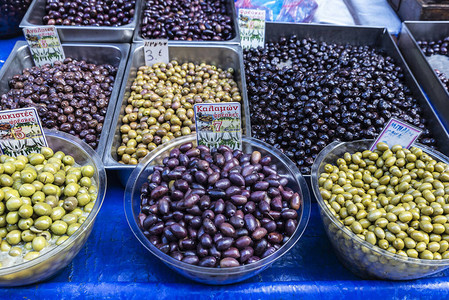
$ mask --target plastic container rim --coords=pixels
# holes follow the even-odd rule
[[[449,259],[433,260],[428,260],[409,257],[404,257],[392,253],[377,246],[375,246],[362,239],[353,233],[340,222],[335,217],[324,202],[319,191],[318,180],[318,173],[319,167],[324,158],[332,151],[338,147],[346,144],[370,141],[374,142],[374,139],[367,139],[363,140],[358,140],[350,142],[344,142],[334,141],[321,150],[313,163],[311,173],[311,184],[314,195],[320,208],[338,229],[342,231],[349,237],[368,249],[382,256],[387,256],[388,258],[398,260],[404,263],[411,263],[421,265],[440,266],[449,265]],[[449,158],[438,151],[419,143],[415,143],[411,146],[415,146],[422,149],[426,153],[449,165]]]
[[[74,234],[61,244],[45,252],[44,254],[40,255],[36,258],[29,261],[24,261],[9,267],[0,268],[0,276],[4,276],[10,274],[21,271],[25,269],[31,268],[62,252],[67,248],[73,245],[73,244],[91,225],[95,220],[104,200],[106,192],[107,180],[106,172],[100,157],[90,146],[78,138],[66,133],[54,130],[44,129],[45,135],[59,138],[70,142],[78,147],[78,150],[85,153],[91,157],[95,165],[99,180],[97,184],[98,188],[96,201],[94,207],[85,220]]]
[[[128,182],[125,189],[124,204],[126,219],[134,235],[145,248],[165,263],[177,268],[198,273],[199,272],[204,274],[216,276],[242,273],[247,272],[254,271],[272,263],[289,251],[299,240],[303,234],[307,226],[309,220],[311,208],[311,203],[310,194],[305,180],[297,167],[290,159],[277,149],[261,141],[251,137],[242,136],[242,140],[252,145],[259,146],[270,150],[272,156],[276,156],[285,166],[293,177],[298,183],[301,189],[302,209],[297,227],[294,233],[288,242],[271,255],[255,263],[236,267],[226,268],[214,268],[192,265],[179,261],[164,253],[151,244],[148,239],[144,236],[134,217],[132,206],[132,192],[136,189],[135,185],[137,180],[150,162],[172,147],[175,147],[187,142],[196,142],[195,134],[189,135],[175,139],[159,148],[155,149],[142,160],[133,171],[129,178]]]

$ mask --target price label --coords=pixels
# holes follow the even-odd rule
[[[156,63],[168,63],[169,59],[168,40],[166,39],[156,39],[152,40],[144,40],[144,52],[145,62],[146,66],[151,66]]]
[[[52,64],[56,61],[61,61],[65,59],[65,55],[55,26],[39,26],[41,27],[24,28],[23,30],[24,34],[29,46],[35,65],[40,66],[47,64]]]
[[[219,145],[226,145],[233,149],[241,149],[242,145],[241,114],[241,107],[239,102],[227,102],[225,103],[213,103],[195,104],[194,108],[197,138],[198,145],[204,145],[213,148],[218,148]]]
[[[249,9],[239,9],[238,16],[238,21],[240,33],[241,40],[241,44],[244,49],[251,48],[264,47],[265,39],[265,22],[266,12],[265,10]]]
[[[42,147],[46,147],[48,146],[36,108],[24,108],[20,109],[0,111],[0,149],[2,153],[11,156],[27,155],[31,153],[39,153]]]
[[[409,148],[419,136],[422,132],[422,130],[395,118],[391,118],[385,127],[377,138],[369,150],[373,151],[375,149],[377,144],[381,142],[385,142],[390,148],[395,145],[400,145],[404,148]]]

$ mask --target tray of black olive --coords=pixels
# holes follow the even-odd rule
[[[53,66],[47,65],[40,67],[35,66],[27,43],[19,40],[0,71],[0,110],[28,107],[36,107],[44,128],[55,129],[71,134],[80,138],[92,147],[102,157],[105,150],[106,142],[117,101],[130,47],[128,44],[62,44],[66,58],[63,62],[54,62]]]
[[[205,42],[222,44],[223,42],[240,43],[235,5],[233,0],[202,1],[170,0],[142,0],[140,4],[140,13],[133,39],[134,42],[140,42],[146,39],[157,39],[161,38],[168,39],[172,42],[181,41]]]
[[[437,115],[421,91],[387,30],[382,28],[276,23],[268,23],[266,25],[266,43],[264,48],[244,50],[245,71],[250,111],[252,136],[270,144],[279,149],[296,163],[302,174],[310,174],[310,169],[316,156],[326,145],[335,140],[349,141],[376,137],[391,117],[396,117],[422,129],[423,133],[420,138],[420,143],[437,148],[442,152],[449,153],[448,134]]]
[[[157,63],[150,66],[145,66],[143,43],[136,43],[132,45],[122,84],[121,92],[119,97],[120,101],[114,114],[104,157],[105,168],[120,170],[121,177],[126,180],[138,162],[142,160],[149,152],[175,138],[188,135],[196,131],[193,110],[194,103],[227,102],[239,102],[241,106],[242,128],[243,134],[250,136],[249,110],[243,66],[243,59],[242,48],[238,45],[229,43],[221,46],[210,44],[195,44],[183,43],[169,44],[169,55],[170,62],[166,64]]]
[[[62,42],[89,42],[118,43],[131,42],[137,23],[137,16],[140,15],[138,0],[34,0],[20,23],[20,28],[50,25],[55,26]]]
[[[441,69],[435,69],[430,62],[431,59],[436,67],[437,65],[444,66],[444,60],[447,60],[446,65],[448,65],[449,59],[448,47],[449,43],[449,21],[408,21],[403,23],[399,41],[399,47],[406,61],[421,87],[428,97],[430,102],[435,108],[444,125],[449,129],[449,93],[448,91],[449,85],[448,81],[449,75],[446,68],[446,73]]]

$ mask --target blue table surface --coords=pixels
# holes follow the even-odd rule
[[[342,266],[336,257],[326,235],[320,219],[316,202],[312,204],[312,210],[308,226],[303,236],[293,249],[262,273],[241,283],[225,286],[211,286],[195,283],[172,271],[144,248],[133,235],[126,221],[123,206],[124,189],[115,172],[108,172],[108,188],[103,205],[99,213],[92,233],[84,247],[69,265],[52,278],[40,283],[16,288],[0,288],[0,299],[72,299],[76,298],[139,299],[146,297],[169,298],[182,298],[186,297],[228,299],[250,299],[271,298],[282,299],[296,297],[318,299],[369,298],[421,299],[426,298],[449,299],[449,271],[445,271],[426,278],[410,281],[391,281],[365,280],[357,277]],[[0,68],[7,58],[16,40],[20,38],[0,40]]]

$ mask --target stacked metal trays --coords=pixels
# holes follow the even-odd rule
[[[129,53],[130,45],[126,44],[74,44],[64,43],[62,44],[66,57],[77,59],[83,59],[90,63],[99,64],[109,64],[115,66],[117,69],[114,85],[109,101],[109,103],[103,126],[103,131],[100,137],[99,143],[96,151],[100,157],[103,157],[111,123],[112,117],[114,113],[117,102],[124,71]],[[34,63],[27,43],[19,40],[16,44],[4,65],[0,71],[0,95],[6,93],[10,90],[8,82],[14,75],[21,74],[23,69],[33,67]]]
[[[202,43],[222,45],[225,43],[231,43],[240,44],[240,37],[238,29],[238,25],[236,11],[234,3],[234,0],[227,0],[227,10],[229,14],[233,21],[233,36],[230,40],[222,41],[192,41],[188,43]],[[141,42],[145,39],[142,37],[140,32],[142,19],[145,7],[145,0],[141,0],[138,5],[139,5],[139,15],[136,14],[137,19],[137,23],[135,29],[133,37],[133,42]],[[179,42],[182,43],[187,41],[176,41],[170,40],[170,43],[175,43]]]
[[[424,54],[417,43],[418,40],[436,41],[445,37],[449,36],[449,22],[445,21],[413,21],[403,22],[403,24],[399,39],[399,47],[405,59],[421,87],[428,97],[430,102],[435,108],[444,125],[449,129],[449,93],[445,88],[426,58]]]
[[[378,27],[343,26],[333,25],[302,24],[280,23],[266,22],[266,28],[265,41],[266,43],[279,41],[280,36],[288,37],[294,34],[300,39],[309,38],[326,43],[347,44],[362,46],[369,46],[393,58],[396,64],[402,68],[405,83],[410,89],[422,109],[422,114],[427,120],[429,129],[433,134],[437,141],[437,149],[445,154],[449,154],[449,135],[447,130],[443,125],[436,112],[424,95],[418,85],[400,52],[387,29]],[[305,175],[306,180],[310,183],[311,175]]]
[[[71,26],[55,25],[58,32],[59,37],[62,42],[90,42],[113,43],[120,43],[131,42],[135,28],[136,28],[137,20],[140,15],[140,7],[139,0],[136,0],[135,14],[133,20],[129,24],[115,27],[109,26]],[[45,7],[47,0],[34,0],[30,6],[20,24],[20,28],[43,26],[42,18],[45,14]]]
[[[169,44],[169,60],[176,60],[181,63],[188,62],[192,62],[197,64],[203,62],[214,65],[223,69],[234,68],[234,79],[237,83],[242,96],[242,129],[244,135],[251,136],[251,130],[249,112],[248,100],[246,92],[246,84],[244,74],[242,48],[238,45],[229,43],[221,46],[214,44],[180,43]],[[126,70],[124,75],[118,103],[113,117],[104,155],[103,161],[107,169],[111,169],[118,170],[122,180],[126,181],[135,166],[123,164],[118,162],[116,151],[120,144],[120,134],[121,118],[124,114],[125,104],[130,94],[130,88],[137,75],[138,68],[145,65],[143,43],[137,43],[132,46]]]

